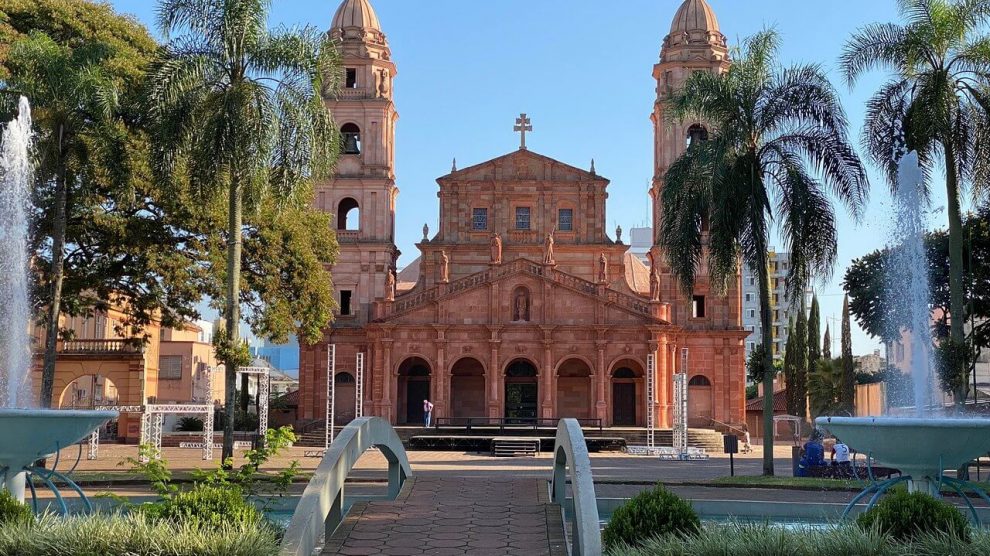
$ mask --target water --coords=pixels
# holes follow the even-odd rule
[[[897,306],[903,308],[913,336],[910,346],[910,372],[912,379],[916,415],[920,417],[932,406],[933,380],[929,334],[931,313],[929,299],[929,282],[924,236],[926,229],[925,211],[927,200],[923,184],[924,176],[919,164],[918,154],[913,151],[904,155],[899,164],[898,183],[895,194],[894,229],[895,245],[900,244],[900,249],[895,249],[891,261],[892,272],[888,274],[888,294]]]
[[[29,302],[28,276],[29,270],[28,245],[29,223],[28,208],[32,170],[29,157],[31,138],[31,114],[27,98],[20,97],[18,116],[5,127],[0,140],[0,224],[0,306],[3,310],[0,320],[0,408],[26,407],[31,401],[30,375],[31,359],[31,340],[29,332],[31,313]]]

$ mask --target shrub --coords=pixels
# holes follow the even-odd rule
[[[257,526],[262,520],[262,515],[245,497],[241,490],[233,486],[221,487],[200,484],[185,492],[178,492],[158,503],[150,504],[142,507],[142,512],[148,516],[181,525],[187,525],[212,529],[219,529],[227,525]]]
[[[183,417],[178,420],[177,429],[180,432],[200,432],[204,430],[204,423],[201,418],[193,417]]]
[[[35,525],[0,527],[0,555],[35,556],[107,556],[130,555],[153,556],[273,556],[278,553],[277,531],[265,525],[243,525],[231,524],[215,529],[175,524],[167,521],[153,520],[139,514],[123,515],[106,515],[80,516],[67,518],[51,515],[42,516]]]
[[[34,518],[33,511],[26,505],[17,500],[6,490],[0,490],[0,526],[5,526],[9,524],[14,524],[31,523]]]
[[[614,512],[603,533],[603,542],[608,549],[625,544],[635,546],[654,536],[682,535],[692,535],[700,532],[700,519],[689,503],[659,485],[653,489],[642,492]]]
[[[923,493],[910,493],[900,490],[888,495],[869,511],[859,516],[857,520],[858,525],[865,530],[874,530],[900,541],[907,541],[926,534],[939,534],[948,535],[966,541],[970,540],[969,524],[964,515],[950,504]]]

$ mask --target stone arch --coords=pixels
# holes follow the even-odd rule
[[[592,406],[592,383],[593,367],[584,357],[573,355],[567,357],[558,364],[556,374],[556,415],[561,418],[577,418],[582,419],[591,418],[595,412]]]
[[[340,130],[342,145],[342,153],[346,155],[361,155],[361,130],[357,124],[350,122],[343,125]]]
[[[432,365],[423,357],[412,355],[403,360],[399,365],[397,370],[398,380],[398,396],[397,401],[397,424],[419,424],[424,422],[423,400],[430,398],[432,373]]]
[[[690,377],[688,384],[688,425],[692,427],[707,427],[711,426],[713,417],[713,388],[711,380],[705,375],[698,374]]]
[[[120,390],[110,377],[96,373],[78,376],[63,387],[57,400],[57,407],[61,409],[91,409],[98,406],[107,406],[120,405]]]
[[[513,291],[511,303],[511,308],[512,322],[528,322],[531,320],[532,308],[532,297],[529,288],[523,285],[518,285]]]
[[[358,202],[352,197],[345,197],[338,203],[336,215],[337,230],[342,231],[359,231],[361,226],[360,217],[360,207]]]
[[[334,405],[335,425],[342,426],[353,420],[356,416],[356,380],[353,374],[347,371],[338,371],[334,377],[334,384],[335,400]]]
[[[539,404],[539,367],[526,357],[519,357],[509,361],[504,369],[504,384],[505,418],[512,422],[534,422],[538,416]]]
[[[457,360],[450,368],[450,417],[486,417],[486,369],[484,363],[476,358],[468,356]]]
[[[645,366],[638,359],[630,357],[622,357],[613,362],[610,368],[609,379],[609,396],[611,411],[610,417],[612,426],[645,426]]]

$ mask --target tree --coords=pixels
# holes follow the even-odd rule
[[[796,376],[797,372],[796,351],[794,325],[794,320],[791,316],[788,321],[787,332],[788,338],[785,344],[783,362],[783,370],[786,386],[785,401],[787,412],[793,416],[797,404],[795,395],[796,391],[794,386],[797,381]]]
[[[665,216],[660,225],[659,243],[668,255],[668,263],[686,291],[691,291],[705,257],[714,289],[724,291],[741,261],[758,272],[765,367],[772,368],[772,343],[769,277],[767,267],[770,234],[776,223],[792,257],[791,298],[804,290],[809,276],[829,277],[836,257],[835,215],[828,193],[834,195],[857,217],[861,212],[869,187],[865,169],[847,137],[847,119],[834,89],[818,66],[796,66],[780,69],[777,65],[779,38],[775,31],[767,30],[752,37],[733,50],[733,65],[723,74],[695,72],[682,89],[673,93],[669,101],[672,116],[682,121],[689,118],[711,124],[710,141],[695,141],[666,172],[661,198]],[[772,375],[765,374],[765,430],[772,430]],[[764,474],[773,475],[773,435],[764,435]],[[701,221],[710,223],[708,242],[703,241]]]
[[[855,366],[852,353],[852,348],[850,314],[848,295],[846,295],[843,302],[841,334],[841,364],[842,374],[840,402],[845,409],[851,412],[855,403]]]
[[[830,325],[826,324],[822,348],[822,359],[831,359],[831,339],[829,326]]]
[[[811,411],[814,417],[842,412],[848,410],[842,401],[842,395],[844,372],[841,360],[825,358],[819,360],[814,371],[809,376],[809,402]]]
[[[140,104],[145,71],[158,46],[144,27],[129,18],[118,15],[109,7],[80,0],[0,0],[0,43],[10,46],[0,50],[0,71],[6,88],[28,96],[33,105],[38,158],[33,200],[35,205],[33,235],[36,313],[47,328],[40,404],[47,407],[52,403],[57,337],[69,337],[70,331],[59,329],[59,315],[84,316],[114,306],[126,315],[118,330],[138,343],[147,340],[147,325],[154,321],[169,327],[198,316],[195,309],[203,294],[203,277],[197,257],[197,238],[185,232],[186,224],[171,213],[172,196],[157,189],[148,172],[148,148]]]
[[[165,36],[171,38],[151,72],[149,91],[149,113],[154,135],[154,168],[162,183],[179,186],[186,179],[190,191],[226,216],[226,268],[219,270],[227,285],[220,299],[227,327],[218,344],[218,355],[226,366],[226,418],[224,430],[223,459],[232,456],[237,367],[247,362],[239,333],[242,300],[253,297],[242,280],[244,269],[245,216],[261,224],[264,211],[292,207],[302,211],[310,201],[311,181],[330,175],[339,137],[320,94],[334,92],[340,73],[334,49],[327,35],[313,28],[269,31],[267,26],[270,4],[269,0],[229,0],[221,3],[205,0],[161,0],[158,12],[159,26]],[[309,333],[330,323],[331,296],[308,301],[318,308],[306,315],[286,314],[268,308],[267,316],[281,320],[312,319],[301,327]],[[317,271],[318,277],[329,284],[328,274]],[[256,322],[263,327],[271,324],[263,316]]]
[[[965,301],[963,279],[963,236],[960,196],[970,183],[986,188],[990,174],[990,97],[985,93],[990,82],[990,39],[984,33],[990,18],[990,0],[900,0],[899,5],[904,24],[871,24],[857,31],[847,44],[840,63],[848,83],[853,86],[861,75],[875,69],[887,69],[893,76],[868,102],[863,142],[871,158],[884,170],[892,187],[896,188],[898,159],[907,151],[916,150],[923,166],[929,174],[937,167],[945,168],[949,233],[950,339],[957,346],[964,342]],[[963,386],[954,392],[957,402],[965,398],[965,370],[959,365]]]
[[[808,337],[807,341],[808,353],[808,367],[810,373],[815,369],[817,362],[822,356],[821,329],[820,305],[816,294],[812,297],[812,302],[808,319]]]
[[[794,358],[795,369],[794,374],[794,406],[792,414],[803,418],[806,414],[807,396],[807,387],[809,363],[808,354],[808,326],[805,308],[804,295],[801,296],[800,308],[794,331],[795,336],[794,347],[795,351]]]

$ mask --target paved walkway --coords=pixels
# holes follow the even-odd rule
[[[559,507],[549,502],[545,480],[510,478],[415,477],[408,480],[396,501],[367,502],[355,504],[342,524],[328,542],[322,554],[356,556],[386,554],[397,556],[426,554],[435,556],[450,555],[473,555],[566,556],[566,549]]]

